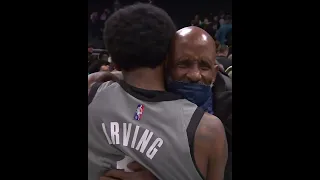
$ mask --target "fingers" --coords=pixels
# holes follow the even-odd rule
[[[119,79],[118,78],[110,72],[106,71],[99,71],[101,72],[96,72],[89,75],[88,76],[88,85],[89,83],[98,82],[104,82],[112,80],[114,81]]]
[[[137,162],[136,163],[135,161],[130,163],[126,166],[131,170],[134,171],[134,172],[144,170],[145,168]]]
[[[107,65],[103,65],[100,67],[100,71],[109,71],[109,66]]]
[[[123,179],[130,177],[132,174],[131,172],[124,172],[123,170],[119,170],[113,169],[105,173],[105,176],[108,177]]]
[[[111,80],[116,82],[119,81],[118,77],[111,73],[112,72],[105,71],[104,72],[100,72],[102,73],[100,77],[99,76],[99,81],[102,82],[110,81]]]
[[[102,71],[94,73],[93,73],[89,75],[88,76],[88,90],[91,87],[93,83],[98,82],[104,82],[111,81],[111,80],[115,82],[118,82],[119,80],[119,78],[115,75],[110,72],[106,71]]]

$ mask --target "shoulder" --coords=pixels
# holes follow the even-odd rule
[[[225,132],[224,127],[222,123],[219,118],[210,114],[206,113],[205,113],[202,118],[198,126],[196,133],[196,140],[199,142],[203,142],[205,145],[206,143],[209,148],[216,140],[216,139],[224,135]],[[213,143],[208,143],[208,142],[212,142]]]
[[[206,133],[208,133],[206,132],[213,134],[211,133],[215,134],[220,131],[222,130],[223,133],[224,129],[224,128],[222,123],[220,119],[217,117],[208,113],[204,113],[204,114],[201,120],[199,125],[202,129],[203,131],[201,132]]]

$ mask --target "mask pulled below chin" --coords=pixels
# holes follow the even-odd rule
[[[212,100],[212,95],[211,86],[209,85],[204,85],[196,83],[190,83],[168,80],[167,83],[167,87],[168,91],[181,95],[188,100],[193,103],[200,107],[205,111],[211,114],[213,114]]]

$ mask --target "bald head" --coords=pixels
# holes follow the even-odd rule
[[[215,42],[211,36],[204,30],[198,27],[194,26],[189,26],[191,27],[186,27],[181,29],[176,32],[174,40],[179,42],[181,41],[185,43],[191,43],[197,45],[209,46],[213,46],[215,49]]]
[[[171,75],[174,80],[186,81],[201,82],[205,84],[209,84],[216,79],[215,78],[217,67],[215,62],[216,56],[216,52],[215,43],[212,37],[204,30],[200,28],[193,26],[189,26],[181,29],[177,31],[171,45],[170,57],[169,66],[170,64]]]
[[[211,55],[206,58],[210,58],[213,62],[215,60],[216,52],[215,42],[211,36],[204,30],[198,27],[194,26],[189,26],[191,27],[186,27],[181,29],[176,32],[174,39],[173,39],[171,48],[172,52],[176,52],[171,55],[173,55],[180,54],[180,50],[189,52],[185,52],[195,57],[211,54]]]

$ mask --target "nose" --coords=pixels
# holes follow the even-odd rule
[[[200,81],[201,79],[201,74],[199,69],[197,68],[195,68],[191,70],[187,73],[187,77],[190,82],[196,83]]]

